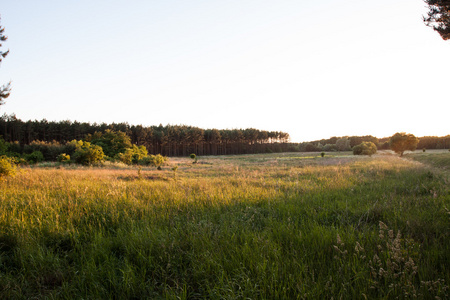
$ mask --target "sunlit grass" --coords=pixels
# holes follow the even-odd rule
[[[265,299],[300,298],[387,298],[410,295],[426,298],[448,297],[450,249],[449,227],[450,223],[450,200],[446,178],[435,174],[422,165],[393,156],[353,157],[346,153],[333,153],[324,157],[295,153],[215,157],[200,157],[196,165],[189,159],[175,158],[161,171],[143,167],[140,177],[136,168],[41,168],[25,169],[15,177],[0,183],[0,298],[25,298],[38,297],[61,298],[238,298]],[[387,268],[394,256],[400,269]],[[380,226],[386,226],[385,237],[380,237]],[[375,253],[381,261],[374,261]],[[394,231],[391,239],[388,230]]]
[[[450,175],[450,152],[446,149],[444,150],[429,150],[425,152],[419,151],[412,153],[406,155],[405,157],[415,160],[439,169],[448,175],[446,176]]]

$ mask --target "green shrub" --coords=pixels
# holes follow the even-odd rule
[[[372,142],[362,142],[362,143],[358,145],[353,147],[353,154],[356,155],[368,155],[370,156],[376,153],[377,151],[377,146]]]
[[[324,157],[325,156],[325,152],[321,152],[321,157]]]
[[[159,154],[157,156],[156,154],[154,161],[154,165],[159,169],[161,169],[161,167],[167,160],[168,162],[168,158]]]
[[[38,163],[44,161],[44,156],[42,152],[40,151],[33,151],[32,153],[28,154],[25,155],[25,160],[29,163],[33,164]]]
[[[146,166],[153,165],[153,161],[152,156],[154,155],[152,155],[144,157],[137,162],[139,163],[137,164]]]
[[[189,157],[194,160],[193,163],[197,163],[198,162],[198,158],[197,158],[196,154],[192,153]]]
[[[92,143],[90,144],[96,145],[102,147],[103,150],[106,156],[113,158],[118,158],[119,153],[125,153],[127,149],[132,148],[130,137],[124,132],[107,129],[103,132],[96,132],[92,135],[88,135],[85,140]]]
[[[148,152],[145,146],[140,146],[132,145],[132,147],[127,149],[126,149],[124,153],[120,153],[116,156],[120,161],[126,164],[136,164],[145,157],[147,157]]]
[[[64,153],[73,154],[76,148],[67,144],[65,145],[59,143],[55,141],[51,142],[39,141],[32,141],[29,145],[25,145],[23,149],[23,153],[30,154],[36,151],[40,151],[43,155],[43,160],[48,161],[55,161],[59,154]],[[10,147],[10,151],[12,151],[12,144]],[[17,148],[15,152],[19,152]]]
[[[5,155],[8,150],[8,144],[4,139],[0,138],[0,155]]]
[[[159,154],[158,155],[154,155],[146,156],[139,160],[137,164],[149,166],[152,165],[158,168],[158,170],[161,170],[161,166],[167,161],[168,161],[168,158]]]
[[[9,143],[5,143],[8,145],[8,149],[7,152],[10,153],[18,153],[19,155],[23,153],[23,149],[19,142],[18,141],[14,141],[14,142]],[[10,155],[8,154],[8,156],[12,156]],[[32,152],[31,150],[30,154]],[[14,156],[16,156],[15,154]]]
[[[11,158],[4,155],[3,155],[1,156],[0,157],[0,180],[4,179],[6,177],[11,176],[11,177],[15,176],[16,172],[16,162],[14,158]]]
[[[100,146],[93,145],[89,142],[72,140],[70,143],[76,146],[76,150],[73,156],[75,162],[80,164],[87,165],[93,165],[101,163],[104,159],[105,156],[103,150]]]

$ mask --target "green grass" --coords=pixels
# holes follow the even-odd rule
[[[425,152],[419,151],[405,155],[407,156],[404,157],[412,159],[431,166],[440,169],[448,174],[450,171],[450,152],[447,150],[429,150]]]
[[[355,157],[345,153],[331,153],[323,158],[295,153],[214,157],[199,157],[199,164],[192,164],[191,159],[175,159],[161,171],[143,168],[139,179],[137,169],[89,168],[72,169],[41,168],[25,169],[18,175],[0,183],[0,298],[11,299],[47,298],[126,299],[156,298],[171,299],[334,299],[384,299],[416,297],[428,299],[448,297],[450,249],[450,199],[447,179],[422,165],[393,156]],[[179,168],[175,172],[170,169],[176,164]]]

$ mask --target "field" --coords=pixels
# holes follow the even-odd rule
[[[417,161],[422,162],[433,167],[441,170],[447,173],[447,176],[450,172],[450,152],[447,150],[429,150],[425,153],[417,150],[416,152],[406,154],[405,158],[410,158]]]
[[[411,153],[402,158],[386,153],[369,157],[354,156],[349,153],[328,153],[322,158],[316,153],[304,153],[203,157],[194,165],[190,159],[173,158],[162,170],[114,167],[94,168],[67,166],[25,168],[16,177],[0,182],[0,299],[200,299],[393,299],[397,298],[442,299],[450,297],[450,234],[449,153],[429,153]]]

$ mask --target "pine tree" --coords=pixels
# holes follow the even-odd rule
[[[426,17],[424,15],[423,20],[427,26],[431,27],[440,34],[443,39],[446,40],[450,39],[450,0],[425,0],[425,3],[428,4],[429,11]]]
[[[0,105],[4,104],[4,99],[6,99],[10,94],[10,81],[9,83],[0,87]],[[2,42],[6,41],[8,38],[8,37],[4,35],[4,28],[0,26],[0,49],[2,46]],[[10,50],[8,50],[4,52],[0,51],[0,63],[2,62],[3,58],[4,58],[8,55],[9,51]]]

